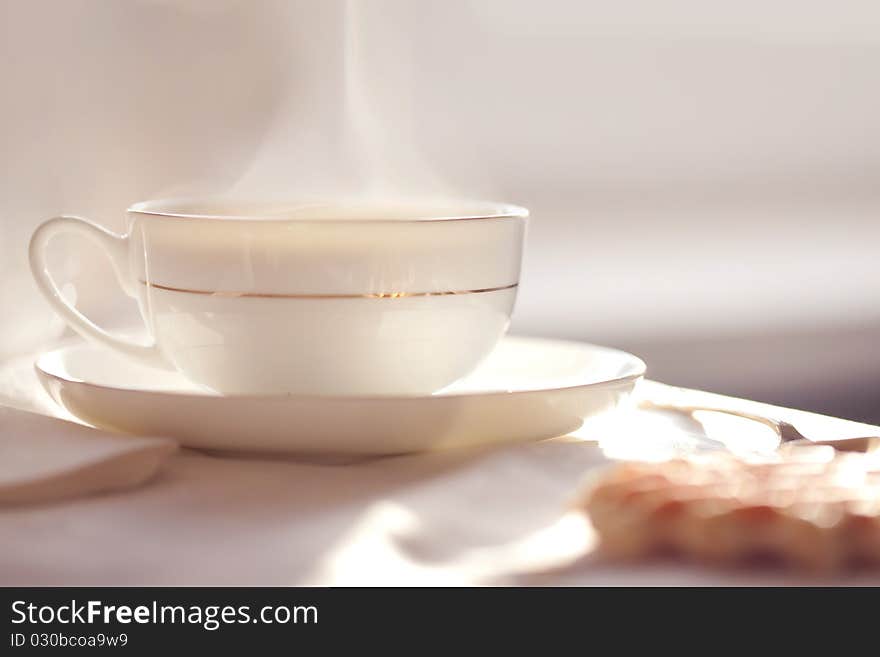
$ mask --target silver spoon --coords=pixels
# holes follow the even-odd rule
[[[700,404],[678,403],[674,401],[662,401],[650,398],[641,399],[640,408],[672,411],[690,416],[698,412],[709,412],[722,413],[762,423],[774,430],[779,437],[781,444],[829,445],[840,451],[860,452],[865,453],[880,450],[880,435],[824,440],[812,440],[799,431],[791,422],[767,415],[749,412],[739,408],[725,407],[720,404]],[[701,393],[668,386],[662,386],[666,393],[660,396],[674,398],[678,395],[685,399]]]

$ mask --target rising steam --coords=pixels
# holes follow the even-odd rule
[[[288,91],[253,161],[230,191],[230,196],[263,199],[386,202],[390,199],[449,198],[453,194],[421,156],[415,128],[417,121],[412,101],[411,49],[415,46],[413,34],[398,29],[413,9],[410,3],[396,1],[379,3],[360,0],[337,0],[333,2],[298,2],[285,7],[286,20],[310,23],[314,29],[303,31],[305,38],[291,46],[291,60],[286,84]]]

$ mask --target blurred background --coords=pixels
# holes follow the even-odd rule
[[[654,379],[880,423],[880,4],[866,0],[666,0],[347,0],[0,0],[2,175],[0,179],[0,361],[38,348],[64,332],[30,283],[25,254],[29,234],[44,218],[64,212],[83,215],[122,231],[128,204],[151,197],[230,190],[347,191],[380,183],[387,190],[429,190],[515,202],[533,211],[525,268],[513,329],[517,333],[574,338],[621,347],[644,356]],[[57,270],[80,307],[107,324],[136,322],[135,310],[113,286],[108,266],[92,250],[72,240],[55,245]]]

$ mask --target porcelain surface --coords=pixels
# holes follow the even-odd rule
[[[524,209],[496,203],[466,203],[441,206],[426,204],[383,206],[199,204],[167,201],[139,204],[130,208],[127,234],[118,236],[78,217],[57,217],[42,224],[31,239],[31,268],[39,289],[62,318],[83,337],[144,363],[178,371],[189,379],[224,394],[429,394],[469,374],[489,353],[507,329],[516,298],[527,213]],[[148,344],[136,344],[101,329],[64,300],[50,273],[45,254],[50,239],[65,233],[77,233],[97,243],[110,258],[122,289],[137,301],[152,341]]]
[[[437,394],[416,396],[220,395],[194,385],[178,373],[144,366],[94,345],[80,343],[40,355],[35,365],[39,378],[51,397],[71,414],[94,426],[134,434],[173,437],[188,447],[228,451],[311,454],[386,455],[446,448],[541,440],[564,435],[625,406],[635,385],[644,376],[645,366],[639,358],[617,350],[574,342],[507,336],[474,373]]]

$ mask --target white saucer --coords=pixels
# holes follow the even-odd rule
[[[139,365],[97,346],[79,344],[44,353],[35,363],[38,376],[51,397],[73,415],[98,427],[135,434],[173,437],[187,447],[245,452],[382,455],[496,443],[539,440],[564,435],[580,428],[585,420],[619,407],[645,372],[645,364],[635,356],[617,350],[574,342],[532,338],[506,337],[475,373],[438,394],[423,397],[222,396],[203,390],[179,375]]]

